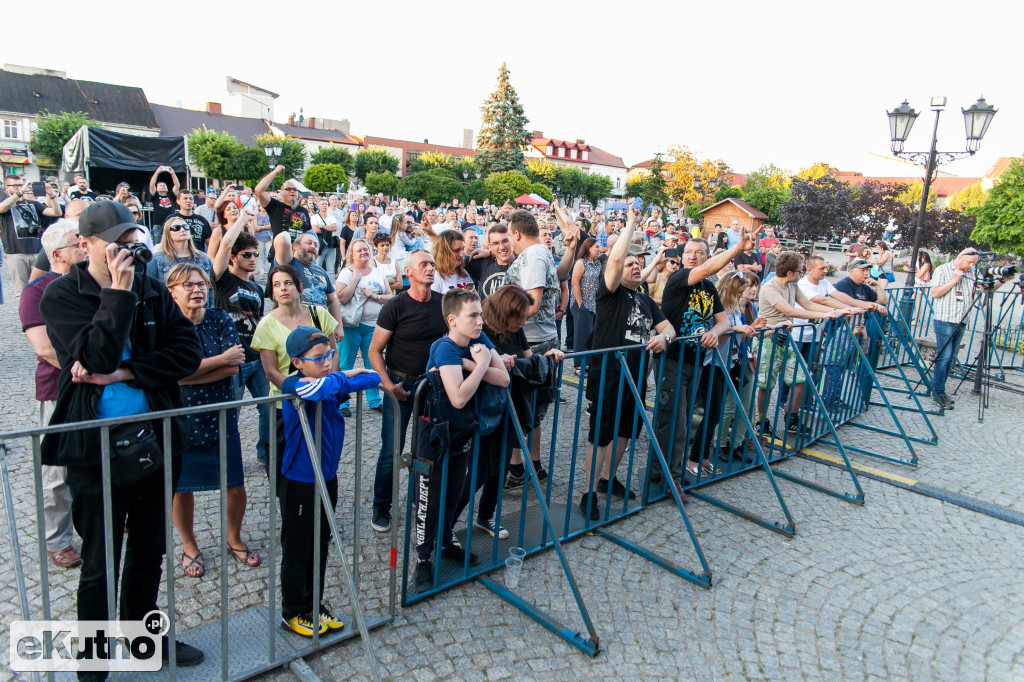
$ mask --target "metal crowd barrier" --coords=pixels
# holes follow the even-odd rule
[[[277,544],[278,519],[274,479],[269,480],[267,513],[269,547],[259,549],[264,560],[259,567],[247,567],[243,570],[266,572],[268,600],[266,605],[230,611],[227,529],[227,412],[233,410],[291,399],[298,408],[301,402],[296,396],[287,395],[243,400],[122,417],[0,433],[0,475],[5,503],[5,516],[22,620],[51,620],[50,575],[44,528],[40,444],[45,435],[95,429],[100,430],[103,510],[105,526],[105,565],[114,566],[110,461],[110,428],[149,420],[162,425],[164,466],[162,479],[165,502],[165,537],[164,577],[166,589],[166,612],[170,618],[168,678],[240,680],[277,668],[327,647],[360,635],[374,679],[381,679],[368,631],[391,622],[396,614],[398,515],[392,525],[387,614],[365,617],[359,602],[359,556],[362,549],[360,516],[363,437],[363,400],[356,400],[353,484],[354,488],[351,555],[352,569],[333,514],[327,514],[347,597],[353,614],[336,614],[346,625],[336,632],[305,638],[282,628],[277,603]],[[189,631],[178,632],[174,581],[178,564],[174,552],[175,532],[172,521],[172,418],[214,411],[218,413],[220,473],[219,506],[220,558],[219,618]],[[16,442],[30,439],[35,506],[31,532],[38,538],[38,594],[29,594],[19,536],[19,516],[15,509],[8,461]],[[320,505],[330,503],[318,461],[312,468],[318,473],[314,501],[314,566],[320,561]],[[175,663],[175,638],[197,646],[206,654],[202,665],[180,670]],[[302,409],[297,409],[310,455],[318,457],[322,404],[316,403],[316,424],[311,428]],[[269,419],[268,470],[277,472],[279,455],[275,435],[280,411],[273,408]],[[114,571],[107,571],[107,619],[116,620]],[[319,571],[314,571],[314,601],[319,593]],[[396,436],[395,466],[398,471],[402,461]],[[396,396],[382,387],[383,394],[398,408]],[[313,613],[319,613],[319,604],[313,603]],[[339,478],[350,473],[339,470]]]
[[[908,464],[918,461],[911,441],[934,443],[936,439],[918,400],[917,408],[929,430],[922,436],[912,435],[902,424],[874,370],[880,355],[895,352],[886,340],[876,314],[827,322],[820,340],[803,347],[795,334],[777,330],[775,343],[765,344],[766,329],[746,343],[755,352],[735,369],[720,350],[707,351],[696,336],[675,340],[693,352],[693,364],[679,362],[671,372],[664,356],[636,346],[568,354],[566,360],[581,359],[580,379],[558,376],[559,395],[576,395],[563,407],[557,399],[548,406],[548,415],[538,423],[535,394],[532,419],[542,434],[541,460],[549,476],[539,481],[528,455],[532,433],[526,433],[510,401],[504,422],[489,436],[473,436],[465,477],[449,476],[450,457],[440,455],[436,462],[405,461],[409,471],[402,590],[403,607],[426,600],[443,591],[475,579],[586,654],[596,655],[600,642],[561,544],[586,534],[596,534],[703,588],[712,587],[712,572],[683,506],[685,492],[784,536],[793,537],[796,527],[775,478],[779,477],[859,505],[865,498],[846,451],[859,452]],[[580,633],[487,575],[503,568],[510,547],[524,548],[528,556],[554,548],[585,628]],[[688,569],[678,561],[610,530],[611,525],[665,499],[676,505],[699,567]],[[593,497],[584,511],[577,504],[582,492],[596,489],[597,467],[591,467],[589,480],[582,480],[584,459],[594,455],[588,436],[591,407],[595,415],[595,432],[601,432],[601,419],[613,418],[613,433],[630,433],[616,477],[628,494],[613,496],[611,484],[597,495],[598,519],[589,519]],[[441,476],[437,534],[431,557],[433,571],[430,586],[420,591],[411,582],[416,540],[412,524],[423,503],[417,496],[416,475]],[[755,470],[764,473],[782,519],[770,520],[710,494],[707,486]],[[837,448],[835,460],[850,478],[850,491],[833,490],[776,466],[817,440]],[[790,366],[807,386],[802,401],[770,399],[763,413],[777,428],[761,431],[755,387],[759,373],[771,363]],[[904,460],[845,444],[836,429],[855,426],[902,438],[910,454]],[[498,485],[492,518],[510,532],[506,540],[475,527],[481,479],[492,458],[497,460]],[[451,529],[467,553],[463,561],[454,561],[442,555],[442,530],[452,484],[464,491]],[[522,451],[527,479],[521,492],[503,490],[512,448]],[[425,379],[414,392],[412,451],[416,453],[425,396],[433,389]],[[893,428],[858,422],[871,409],[873,397],[888,408]],[[669,485],[672,466],[686,461],[696,451],[695,473],[688,472],[682,486]],[[778,396],[781,371],[771,377],[769,392]],[[785,426],[787,412],[797,415],[794,430]],[[477,554],[481,563],[471,566],[470,554]],[[708,374],[702,382],[696,367]],[[634,409],[623,404],[631,396]],[[664,394],[671,402],[658,402]]]

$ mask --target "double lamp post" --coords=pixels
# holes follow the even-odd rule
[[[926,172],[914,237],[912,255],[905,285],[914,287],[921,236],[925,220],[930,186],[938,165],[975,154],[997,110],[982,98],[967,109],[961,109],[964,117],[967,143],[966,151],[937,152],[937,133],[940,114],[946,105],[946,97],[932,97],[930,104],[935,116],[931,145],[929,152],[904,152],[903,146],[919,113],[905,101],[893,111],[887,111],[894,156],[925,166]]]

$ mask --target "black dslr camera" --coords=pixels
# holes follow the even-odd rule
[[[1016,274],[1017,270],[1015,266],[1011,265],[998,266],[992,265],[979,265],[977,268],[980,279],[984,281],[993,281],[996,279],[1010,279]]]
[[[146,265],[152,260],[153,256],[152,252],[144,242],[130,242],[132,243],[119,244],[119,250],[127,251],[136,264]]]

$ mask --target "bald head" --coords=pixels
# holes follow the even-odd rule
[[[74,199],[67,204],[65,210],[65,218],[78,221],[80,215],[88,205],[88,202],[78,199]]]

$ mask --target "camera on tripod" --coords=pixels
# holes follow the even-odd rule
[[[1011,279],[1017,272],[1016,266],[1012,265],[1007,265],[999,266],[985,264],[976,267],[980,281],[990,282],[999,279]]]

